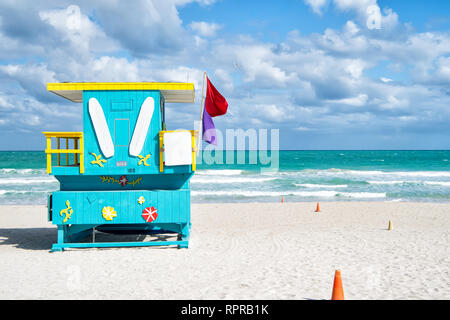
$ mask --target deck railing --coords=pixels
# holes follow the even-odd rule
[[[50,174],[52,170],[52,154],[57,154],[57,166],[79,166],[79,170],[80,174],[84,174],[84,161],[83,150],[84,146],[83,141],[83,132],[42,132],[46,137],[47,143],[47,147],[45,151],[47,158],[47,173]],[[69,164],[69,154],[74,154],[74,164]],[[52,149],[52,138],[56,138],[57,147],[56,149]],[[61,163],[61,154],[66,154],[66,161],[65,165]],[[73,140],[74,149],[69,149],[69,140]],[[65,149],[61,149],[61,139],[65,139]]]

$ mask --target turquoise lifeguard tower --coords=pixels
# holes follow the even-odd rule
[[[53,244],[52,251],[62,251],[66,248],[175,245],[181,248],[188,248],[190,229],[190,194],[189,181],[196,169],[196,142],[199,133],[194,130],[184,130],[166,131],[165,103],[194,103],[194,85],[190,83],[165,83],[144,82],[136,83],[47,83],[47,90],[76,103],[82,103],[83,115],[83,132],[43,132],[46,138],[47,173],[55,176],[60,184],[60,190],[48,194],[48,220],[57,226],[57,243]],[[178,235],[176,241],[118,242],[95,242],[95,231],[114,233],[174,233]]]

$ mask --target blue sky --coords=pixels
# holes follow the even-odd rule
[[[360,0],[294,0],[272,1],[203,0],[67,1],[20,1],[4,0],[0,5],[0,150],[44,150],[42,131],[81,131],[81,105],[68,102],[45,91],[46,82],[82,81],[193,81],[198,92],[196,105],[168,105],[167,121],[169,128],[193,128],[193,122],[199,118],[202,72],[206,71],[214,84],[229,101],[229,113],[214,120],[218,128],[279,129],[281,149],[450,149],[450,3],[446,1]]]

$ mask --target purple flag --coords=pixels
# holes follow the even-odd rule
[[[216,133],[214,123],[212,118],[205,108],[204,107],[203,118],[203,140],[209,143],[217,146],[216,135]]]

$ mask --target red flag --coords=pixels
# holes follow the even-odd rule
[[[212,117],[220,116],[227,112],[228,103],[224,97],[220,94],[210,81],[207,76],[207,88],[205,100],[205,107],[208,113]]]

